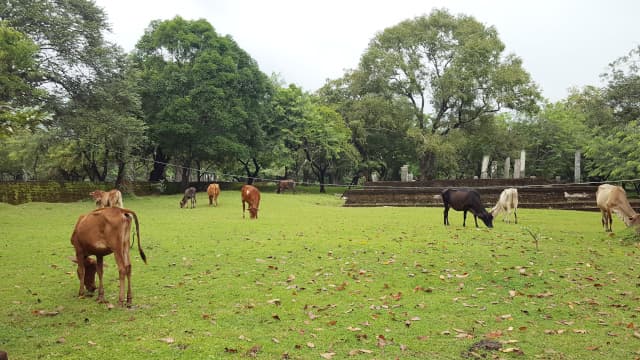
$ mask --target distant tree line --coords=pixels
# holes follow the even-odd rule
[[[553,103],[543,99],[536,84],[515,54],[507,54],[496,29],[465,15],[453,15],[444,8],[398,24],[374,35],[356,68],[346,71],[341,78],[329,80],[314,94],[262,72],[256,61],[229,36],[222,36],[205,20],[153,20],[130,54],[105,40],[104,33],[109,30],[107,15],[91,1],[6,0],[0,4],[0,176],[5,180],[114,181],[117,187],[127,180],[158,181],[178,175],[186,183],[191,177],[200,180],[207,174],[216,174],[224,180],[287,177],[321,184],[350,182],[354,176],[398,180],[400,167],[406,163],[420,179],[463,178],[479,175],[482,155],[490,155],[493,159],[516,158],[522,149],[527,151],[527,176],[573,178],[573,152],[582,150],[585,175],[603,180],[637,178],[640,171],[640,90],[640,46],[612,62],[602,77],[607,85],[571,89],[566,99]]]

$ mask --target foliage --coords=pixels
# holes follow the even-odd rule
[[[40,108],[43,91],[33,86],[33,80],[40,76],[35,56],[38,50],[36,44],[23,34],[8,26],[6,21],[0,21],[0,138],[13,133],[21,128],[27,127],[33,129],[48,117]]]
[[[3,348],[11,359],[63,358],[68,359],[107,358],[129,359],[222,358],[357,358],[448,359],[459,358],[484,339],[499,342],[502,350],[487,350],[487,359],[558,358],[564,359],[633,358],[637,349],[637,274],[628,269],[636,260],[636,244],[603,232],[598,212],[520,209],[518,225],[497,223],[493,230],[464,228],[460,225],[442,226],[442,208],[344,208],[334,195],[309,194],[283,195],[263,191],[259,221],[242,220],[238,191],[221,192],[219,207],[199,206],[192,210],[177,207],[181,195],[125,198],[125,204],[137,212],[141,227],[141,244],[148,257],[148,266],[132,251],[133,308],[124,309],[94,302],[96,297],[77,299],[78,283],[75,265],[67,259],[74,253],[68,239],[78,216],[94,208],[92,200],[63,204],[31,203],[18,206],[0,204],[0,231],[5,239],[11,239],[11,256],[2,255],[3,325],[0,330]],[[117,269],[112,256],[105,258],[105,295],[110,304],[116,304],[118,286]],[[526,229],[539,233],[539,251]]]
[[[360,155],[361,161],[356,172],[351,175],[365,176],[370,180],[373,172],[379,174],[381,179],[391,180],[399,178],[400,167],[409,162],[415,162],[415,152],[412,143],[407,136],[407,132],[411,127],[411,109],[405,102],[392,97],[387,97],[372,93],[361,95],[359,90],[362,85],[362,79],[358,78],[359,73],[349,72],[342,78],[328,82],[318,92],[318,98],[320,102],[335,109],[343,118],[351,133],[351,142]]]
[[[445,10],[435,10],[430,15],[404,21],[379,33],[372,41],[362,57],[358,70],[367,81],[367,91],[388,96],[401,97],[411,104],[416,128],[432,135],[445,136],[454,129],[463,129],[477,122],[482,118],[498,112],[505,108],[535,113],[537,107],[536,103],[540,96],[528,73],[523,69],[521,60],[514,55],[503,56],[504,45],[499,39],[495,28],[485,26],[468,15],[453,16]],[[417,155],[420,159],[421,177],[432,178],[436,175],[436,158],[434,152],[419,152],[433,148],[430,144],[419,148]],[[433,137],[425,136],[425,140]]]
[[[30,37],[38,46],[37,62],[42,72],[42,76],[34,80],[37,85],[47,84],[63,97],[84,92],[88,81],[101,71],[101,60],[104,56],[105,42],[102,35],[102,31],[108,29],[107,16],[94,2],[87,0],[60,1],[44,0],[4,0],[0,8],[0,20],[6,21],[10,26]]]
[[[576,150],[585,151],[583,146],[588,136],[588,130],[585,126],[583,115],[564,103],[560,102],[553,104],[547,104],[537,117],[520,122],[514,123],[514,130],[524,141],[524,147],[527,153],[526,164],[526,175],[533,175],[545,178],[553,178],[558,175],[563,179],[573,179],[574,174],[573,169]]]
[[[264,109],[270,90],[270,84],[266,76],[260,72],[256,62],[229,37],[220,37],[206,20],[189,21],[177,17],[171,20],[152,22],[138,43],[134,54],[136,66],[141,75],[142,87],[142,106],[149,129],[149,136],[156,149],[161,149],[166,159],[173,158],[183,167],[186,178],[194,162],[201,161],[234,162],[241,161],[258,163],[267,146],[263,129]],[[162,174],[156,173],[152,180],[162,179]]]

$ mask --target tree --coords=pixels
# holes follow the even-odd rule
[[[0,20],[6,21],[9,26],[27,35],[38,47],[37,62],[42,70],[42,76],[32,80],[38,85],[46,84],[60,96],[65,97],[70,94],[86,92],[84,87],[95,74],[101,71],[100,67],[105,49],[102,31],[108,30],[107,18],[103,10],[90,0],[59,1],[45,0],[4,0],[0,6]]]
[[[401,97],[412,106],[414,126],[425,135],[414,139],[432,141],[439,136],[445,138],[452,130],[465,128],[476,123],[482,118],[505,109],[532,112],[537,110],[537,102],[540,98],[538,89],[522,66],[522,61],[514,55],[503,56],[504,45],[499,39],[494,27],[486,27],[472,17],[463,15],[453,16],[445,10],[435,10],[430,15],[404,21],[397,25],[386,29],[372,40],[361,59],[358,70],[367,82],[366,91],[390,97]],[[434,147],[442,141],[417,147],[422,179],[434,178],[437,174],[437,157]]]
[[[36,58],[38,48],[32,41],[23,34],[8,26],[6,22],[0,20],[0,138],[13,133],[20,128],[25,127],[33,129],[49,115],[41,110],[44,91],[34,86],[33,80],[39,78],[40,73]]]
[[[576,150],[582,150],[589,134],[589,130],[585,125],[584,115],[565,102],[560,102],[553,104],[547,104],[537,116],[514,124],[514,131],[524,142],[527,153],[527,173],[546,178],[552,178],[557,175],[565,179],[573,179],[574,156]]]
[[[259,69],[256,62],[229,37],[220,37],[206,20],[189,21],[177,17],[167,21],[153,21],[138,43],[134,54],[136,66],[141,73],[142,87],[142,106],[149,129],[149,136],[154,146],[155,167],[150,176],[151,182],[164,178],[164,168],[171,158],[180,163],[183,173],[183,181],[188,181],[192,166],[206,161],[216,161],[224,164],[230,161],[241,162],[251,178],[260,170],[261,155],[266,151],[262,126],[271,88],[268,79]]]
[[[391,180],[399,177],[399,170],[401,166],[415,159],[413,149],[414,145],[406,135],[408,130],[411,126],[411,109],[406,102],[393,97],[388,97],[373,93],[362,92],[362,79],[357,77],[358,73],[348,72],[342,78],[328,82],[318,92],[319,101],[340,113],[351,133],[350,141],[357,150],[360,155],[361,160],[356,169],[352,169],[351,176],[366,176],[370,181],[375,170],[382,178]]]
[[[299,147],[320,185],[320,192],[325,193],[325,180],[331,171],[336,172],[340,162],[346,160],[351,168],[356,161],[356,150],[349,142],[349,131],[338,113],[328,107],[309,102],[302,121],[295,126],[294,131]]]

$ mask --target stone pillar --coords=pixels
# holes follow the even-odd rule
[[[488,171],[489,161],[490,157],[488,155],[484,155],[483,158],[481,166],[481,179],[488,179],[489,177]]]
[[[508,157],[505,159],[504,170],[504,174],[503,174],[505,179],[509,179],[510,177],[510,165],[511,167],[510,161],[510,157]]]
[[[514,162],[514,170],[513,177],[514,179],[518,179],[521,178],[520,169],[521,171],[521,163],[520,165],[521,159],[515,159]]]
[[[581,183],[581,152],[580,150],[576,150],[575,154],[574,165],[574,182],[577,183]]]
[[[526,154],[525,150],[523,150],[521,151],[520,160],[520,177],[525,178],[526,175],[525,170],[525,164]]]
[[[497,161],[493,161],[491,162],[490,173],[490,178],[493,179],[497,178]]]
[[[400,169],[401,181],[403,182],[407,182],[408,180],[408,165],[403,165]]]

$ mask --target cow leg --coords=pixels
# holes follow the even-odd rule
[[[77,270],[77,274],[80,281],[80,285],[78,295],[81,298],[83,298],[85,293],[85,286],[84,281],[85,273],[84,258],[84,254],[80,252],[76,252]]]
[[[479,227],[477,221],[477,216],[474,212],[473,214],[475,223],[476,228],[477,228]]]
[[[463,227],[466,227],[466,220],[467,214],[467,210],[464,210],[463,213]]]
[[[517,223],[517,209],[514,208],[513,211],[514,217],[514,221],[516,225]]]
[[[211,195],[209,195],[209,205],[210,207],[213,203],[213,196]]]
[[[245,217],[245,202],[243,199],[242,204],[242,212],[243,210],[242,214],[244,220]]]
[[[444,208],[444,226],[449,225],[448,216],[449,208],[446,204]]]
[[[98,274],[99,283],[98,290],[98,297],[96,301],[100,303],[104,303],[105,302],[104,298],[103,277],[103,257],[97,255],[96,258],[96,271]]]
[[[612,232],[612,215],[610,210],[607,210],[606,212],[608,224],[608,228],[607,230],[608,232]]]
[[[124,306],[124,295],[125,278],[127,275],[127,268],[126,261],[125,257],[129,250],[129,246],[123,246],[122,252],[114,252],[115,259],[119,274],[119,296],[118,300],[120,306]],[[130,262],[129,267],[130,269]]]

